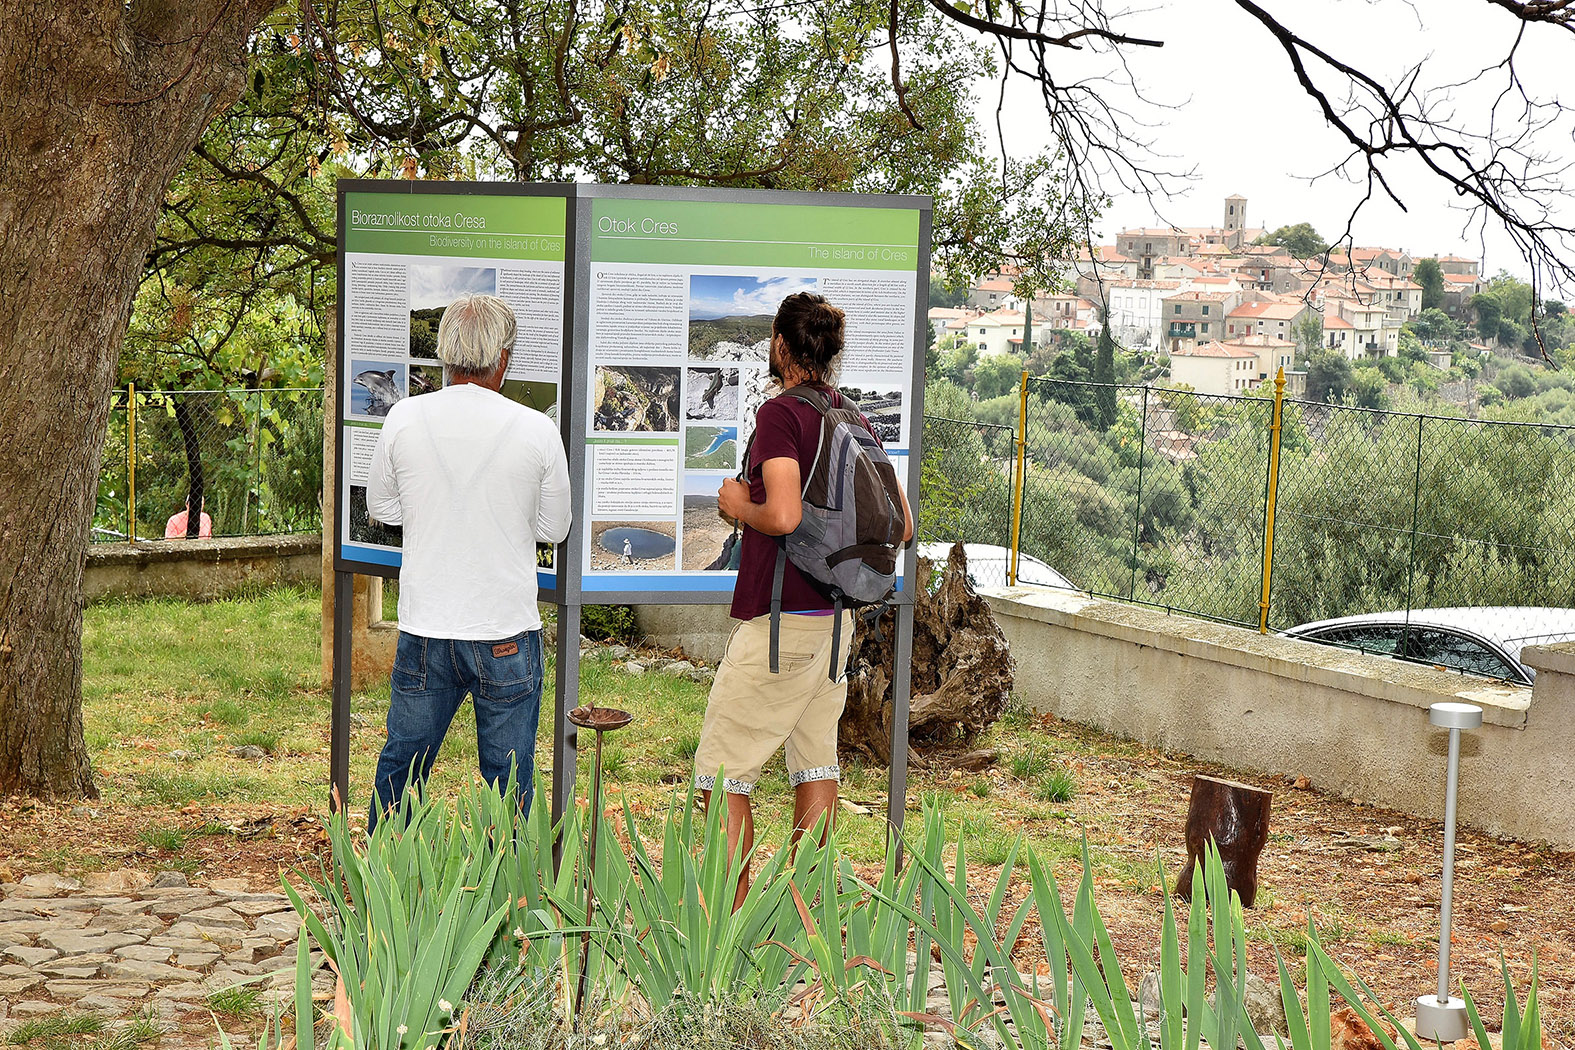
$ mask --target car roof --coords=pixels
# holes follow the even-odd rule
[[[1323,628],[1369,624],[1403,624],[1450,629],[1480,637],[1497,645],[1518,661],[1520,650],[1528,644],[1575,639],[1575,609],[1526,606],[1470,606],[1426,609],[1400,610],[1352,615],[1307,623],[1288,629],[1284,634],[1297,637]]]
[[[976,586],[1005,586],[1007,582],[1011,550],[1001,545],[977,543],[963,543],[970,575]],[[1027,553],[1019,552],[1017,582],[1021,585],[1043,586],[1070,589],[1077,589],[1075,584],[1045,562]],[[952,545],[944,542],[926,542],[918,545],[918,554],[938,562],[944,561],[948,556]]]

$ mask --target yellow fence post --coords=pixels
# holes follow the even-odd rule
[[[135,501],[136,440],[136,391],[134,382],[127,385],[127,459],[128,479],[127,502],[127,536],[129,542],[136,542],[135,529],[136,516]]]
[[[1265,515],[1265,531],[1259,625],[1260,634],[1266,634],[1270,604],[1270,596],[1277,495],[1277,486],[1280,455],[1285,377],[1282,366],[1276,377],[1270,440],[1270,448]]]
[[[1022,515],[1026,453],[1027,391],[1028,371],[1021,372],[1020,389],[1020,411],[1017,444],[1017,466],[1013,498],[1013,518],[1009,580],[1009,585],[1015,586],[1017,581]]]

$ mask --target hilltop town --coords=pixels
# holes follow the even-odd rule
[[[932,307],[928,315],[939,347],[972,347],[981,362],[1005,354],[1024,354],[1073,332],[1096,338],[1107,319],[1114,339],[1127,350],[1168,365],[1168,382],[1213,394],[1242,394],[1285,368],[1292,396],[1306,392],[1306,361],[1322,351],[1334,352],[1353,364],[1372,364],[1401,356],[1404,333],[1418,337],[1411,354],[1448,373],[1459,351],[1483,356],[1499,345],[1512,355],[1521,352],[1522,329],[1484,334],[1474,304],[1488,287],[1476,260],[1454,256],[1421,257],[1389,247],[1328,248],[1299,255],[1265,230],[1248,225],[1248,198],[1234,194],[1224,200],[1220,226],[1129,228],[1081,257],[1058,262],[1064,291],[1021,296],[1011,268],[987,274],[970,286],[964,305]]]

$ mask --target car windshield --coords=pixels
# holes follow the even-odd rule
[[[1408,630],[1404,623],[1364,623],[1333,625],[1298,636],[1304,639],[1446,668],[1472,674],[1524,683],[1529,681],[1522,671],[1502,654],[1479,640],[1452,630],[1411,625]]]

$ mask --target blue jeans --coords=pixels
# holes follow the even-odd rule
[[[538,629],[494,642],[428,638],[400,632],[391,679],[391,703],[387,721],[388,737],[378,759],[368,826],[369,832],[390,806],[397,805],[413,773],[418,790],[425,779],[454,716],[467,693],[474,698],[480,771],[485,781],[501,789],[507,784],[512,762],[516,765],[520,809],[529,812],[534,788],[534,761],[543,677],[542,634]]]

